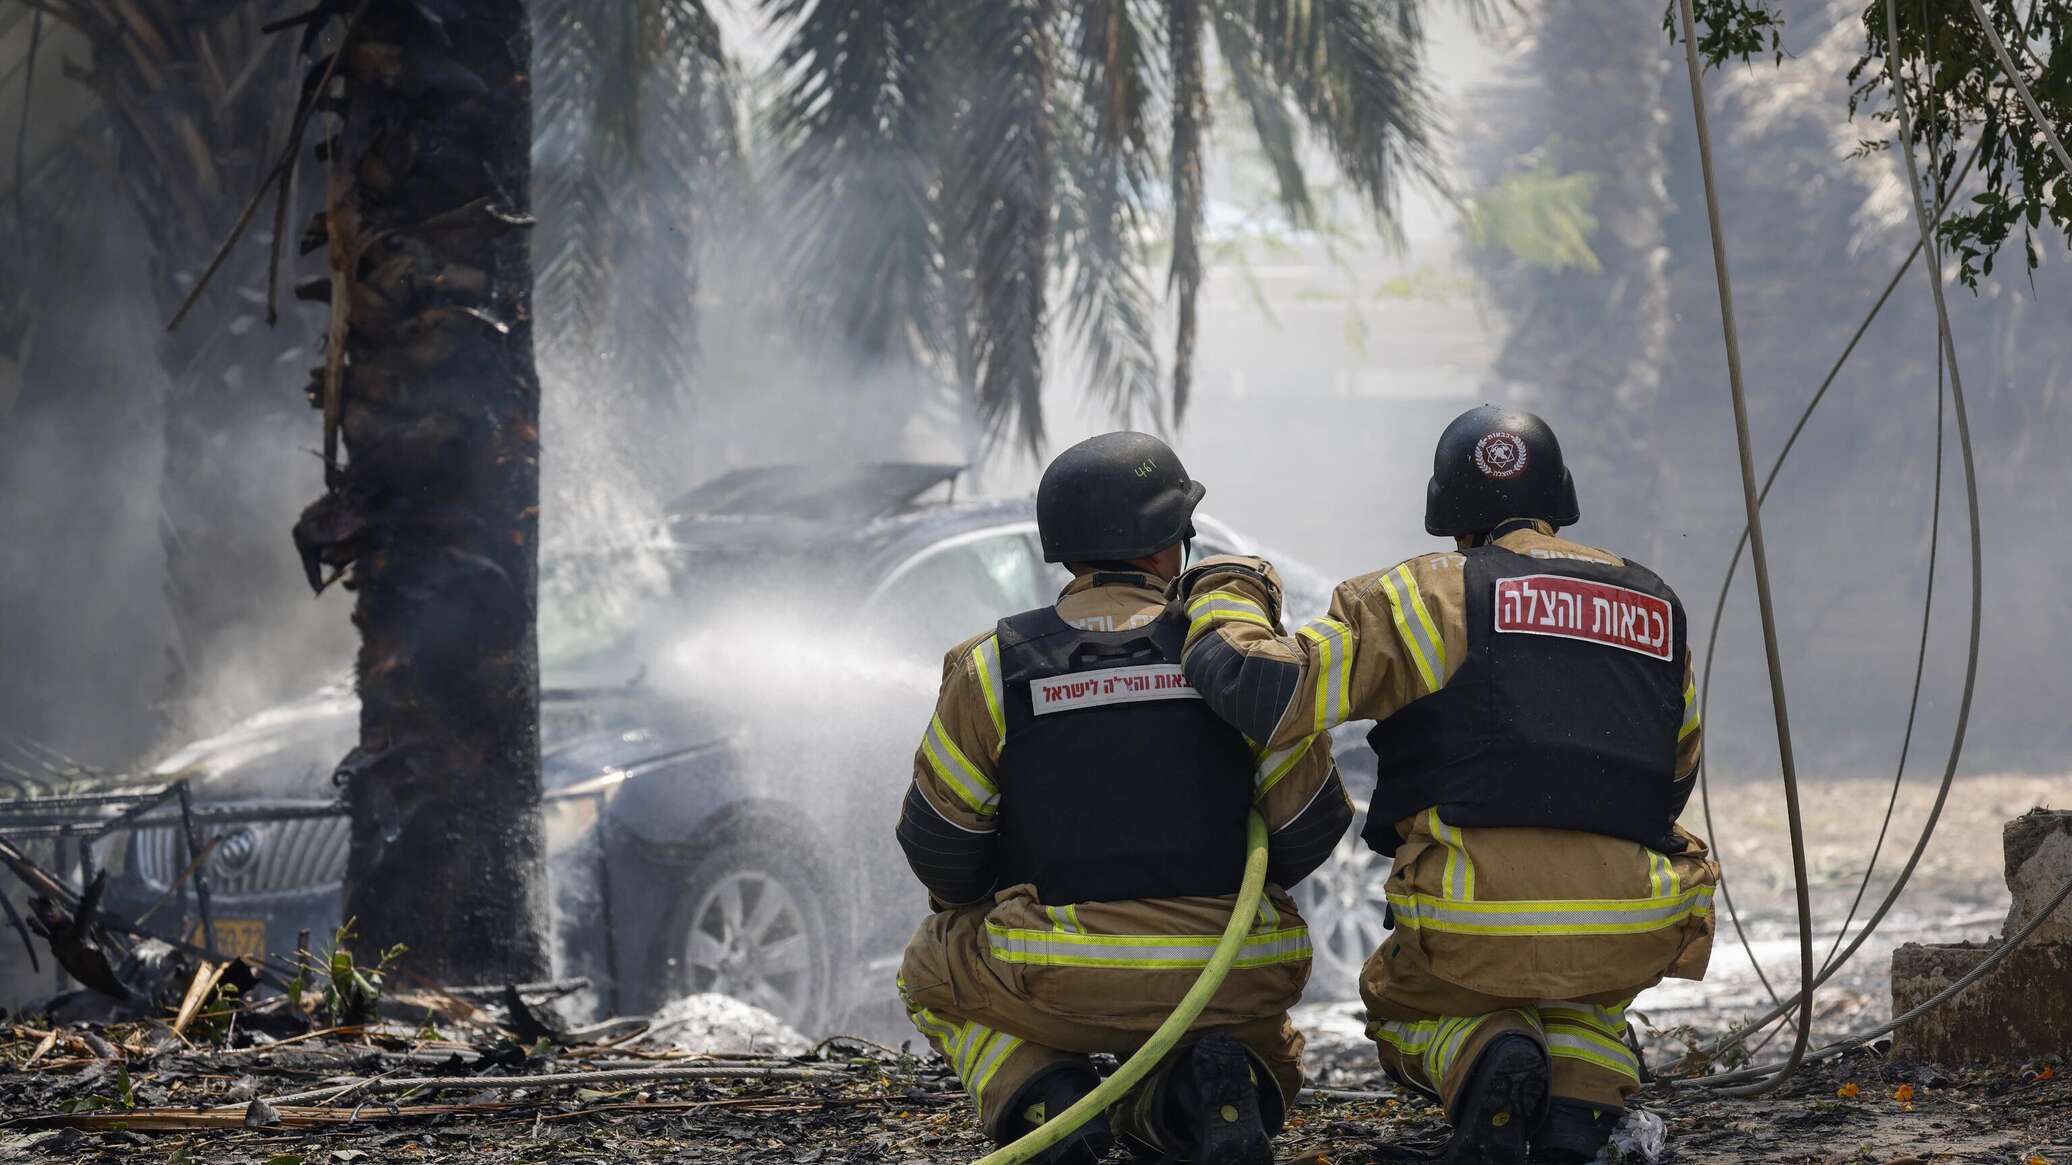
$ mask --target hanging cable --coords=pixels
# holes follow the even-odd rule
[[[1939,794],[1906,864],[1863,929],[1837,957],[1832,948],[1814,986],[1823,985],[1849,961],[1890,912],[1907,885],[1933,833],[1956,771],[1953,757],[1947,762]],[[1919,237],[1802,412],[1769,473],[1758,501],[1766,499],[1791,451],[1840,370],[1923,247]],[[1729,917],[1759,979],[1771,996],[1773,1009],[1726,1034],[1695,1057],[1702,1060],[1712,1058],[1776,1019],[1789,1017],[1798,1000],[1796,995],[1780,1000],[1757,961],[1730,896],[1721,895]],[[1733,554],[1715,606],[1707,650],[1701,704],[1701,721],[1706,718],[1704,701],[1709,697],[1710,675],[1726,600],[1747,539],[1745,528]],[[1921,647],[1925,651],[1925,624],[1931,607],[1940,509],[1941,424],[1943,357],[1938,339],[1938,433],[1936,493],[1932,513],[1929,593],[1924,601],[1924,636]],[[1719,839],[1710,816],[1709,790],[1701,767],[1700,796],[1710,839],[1718,853]],[[1976,144],[1949,187],[1958,190],[1980,154]],[[1910,705],[1908,736],[1910,741],[1922,672],[1917,660],[1914,701]],[[1895,774],[1895,789],[1904,769],[1908,748],[1903,743],[1899,769]],[[1859,901],[1876,861],[1876,849],[1859,890]],[[1967,650],[1974,667],[1979,643],[1974,637]],[[1889,802],[1880,841],[1891,820],[1892,806]],[[1846,935],[1847,921],[1837,933],[1837,943]],[[1952,741],[1953,750],[1961,748],[1961,736]]]
[[[1975,459],[1959,366],[1945,298],[1940,252],[1934,241],[1934,227],[1921,192],[1911,119],[1899,73],[1896,0],[1884,0],[1887,30],[1887,77],[1893,89],[1901,149],[1920,242],[1931,258],[1926,271],[1936,311],[1938,336],[1948,366],[1950,393],[1964,471],[1971,552],[1971,580],[1969,638],[1965,676],[1949,757],[1941,786],[1915,852],[1900,875],[1902,882],[1910,876],[1945,804],[1960,760],[1976,686],[1983,603],[1983,554]],[[1701,1078],[1691,1083],[1730,1084],[1772,1071],[1764,1087],[1773,1087],[1797,1067],[1797,1058],[1783,1064]],[[1882,916],[1883,907],[1843,955],[1844,960],[1864,942]],[[1976,970],[1974,978],[1999,961],[2016,943],[2011,938],[2000,953]],[[1924,1010],[1918,1009],[1889,1026],[1896,1026]]]
[[[1736,434],[1752,568],[1755,577],[1783,781],[1794,869],[1801,955],[1801,992],[1798,1028],[1786,1066],[1775,1078],[1736,1090],[1739,1095],[1758,1095],[1776,1086],[1803,1058],[1811,1025],[1814,977],[1810,896],[1795,764],[1767,557],[1758,499],[1733,302],[1697,45],[1692,0],[1677,0],[1699,148]]]
[[[2007,48],[1993,26],[1990,15],[1980,0],[1970,0],[1970,5],[2004,72],[2030,114],[2040,133],[2044,136],[2056,155],[2064,172],[2064,181],[2072,184],[2072,158],[2056,131],[2046,118],[2024,77],[2013,61]]]
[[[2072,895],[2072,879],[2068,879],[2045,906],[2019,930],[2007,937],[1977,965],[1931,997],[1903,1014],[1872,1030],[1826,1045],[1807,1054],[1807,1059],[1822,1059],[1862,1045],[1886,1035],[1932,1011],[1992,971],[2030,938],[2043,922],[2051,917]],[[1785,1064],[1777,1063],[1743,1069],[1706,1078],[1708,1084],[1728,1084],[1780,1073],[1774,1078],[1783,1079]]]
[[[1921,627],[1907,715],[1897,765],[1881,824],[1861,880],[1825,959],[1823,969],[1837,966],[1835,959],[1871,883],[1892,822],[1917,723],[1931,625],[1939,544],[1945,419],[1943,359],[1938,346],[1937,361],[1934,468],[1929,539]]]

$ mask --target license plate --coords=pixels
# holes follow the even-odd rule
[[[214,919],[215,950],[222,954],[260,960],[266,956],[266,926],[263,920],[241,919]],[[202,928],[197,920],[187,938],[188,943],[197,946],[207,946]]]

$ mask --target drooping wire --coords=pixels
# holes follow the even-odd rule
[[[1936,361],[1935,457],[1931,506],[1931,516],[1921,626],[1907,717],[1894,777],[1877,838],[1852,901],[1824,961],[1824,967],[1831,966],[1866,895],[1890,830],[1909,755],[1919,710],[1932,617],[1938,555],[1944,455],[1945,401],[1945,367],[1939,345]]]
[[[1800,414],[1767,476],[1758,501],[1765,501],[1812,416],[1825,399],[1830,387],[1923,248],[1918,237]],[[1792,1023],[1791,1012],[1797,998],[1781,999],[1772,987],[1753,950],[1723,876],[1721,899],[1742,946],[1773,1004],[1772,1010],[1716,1041],[1701,1057],[1709,1059],[1781,1016]],[[1913,855],[1858,939],[1837,958],[1833,947],[1815,984],[1822,985],[1845,965],[1896,902],[1927,843],[1934,821],[1931,817]],[[1746,543],[1745,528],[1731,557],[1713,611],[1700,690],[1701,722],[1707,719],[1711,677],[1725,607]],[[1866,890],[1891,819],[1909,751],[1923,673],[1922,660],[1917,661],[1907,732],[1880,836],[1848,916],[1852,920]],[[1931,576],[1924,602],[1922,651],[1925,660],[1926,630],[1933,599],[1933,572],[1936,566],[1940,512],[1943,355],[1938,343],[1937,358],[1938,391],[1937,468],[1931,527],[1929,567]],[[1720,837],[1713,822],[1706,770],[1701,766],[1699,777],[1700,805],[1714,852],[1720,852]],[[1961,187],[1980,154],[1977,143],[1947,189],[1953,192]],[[1847,920],[1837,932],[1837,945],[1847,936]]]
[[[1935,828],[1947,799],[1961,755],[1976,687],[1983,606],[1983,554],[1975,459],[1959,366],[1944,292],[1940,251],[1934,239],[1934,226],[1922,195],[1911,119],[1899,73],[1896,0],[1884,0],[1888,36],[1886,70],[1892,87],[1899,126],[1899,139],[1921,244],[1931,258],[1926,271],[1935,304],[1939,339],[1948,366],[1950,395],[1964,471],[1971,555],[1969,640],[1965,676],[1949,756],[1939,791],[1914,852],[1884,902],[1841,958],[1845,961],[1870,936],[1912,873]],[[1783,1081],[1803,1058],[1795,1057],[1781,1064],[1699,1078],[1691,1083],[1725,1086],[1774,1072],[1752,1089],[1767,1089]],[[1871,1035],[1858,1036],[1834,1046],[1843,1049],[1894,1029],[1956,992],[1949,990]],[[2002,959],[2035,929],[2033,922],[1960,982],[1966,985]],[[2072,891],[2071,881],[2043,913],[2047,914]],[[1728,1094],[1744,1094],[1749,1089],[1729,1089]],[[1801,999],[1802,1017],[1809,1000]]]
[[[1970,4],[1984,34],[2010,83],[2014,87],[2040,133],[2044,136],[2056,155],[2064,172],[2064,181],[2072,183],[2072,158],[2056,131],[2045,116],[2025,79],[1993,25],[1989,14],[1980,0],[1970,0]]]
[[[1818,1048],[1807,1054],[1810,1059],[1825,1058],[1865,1044],[1890,1033],[1935,1009],[1990,972],[2026,942],[2072,895],[2072,879],[2068,879],[2038,913],[1981,960],[1978,964],[1928,999],[1877,1028]],[[1785,1064],[1773,1063],[1707,1077],[1701,1083],[1729,1084],[1779,1073],[1773,1078],[1782,1080]]]
[[[1795,761],[1751,444],[1731,284],[1728,267],[1691,0],[1677,0],[1700,155],[1734,420],[1752,569],[1755,579],[1783,782],[1794,871],[1801,954],[1800,1014],[1792,1051],[1778,1076],[1735,1090],[1738,1095],[1758,1095],[1775,1087],[1802,1061],[1811,1025],[1814,975],[1810,895]]]

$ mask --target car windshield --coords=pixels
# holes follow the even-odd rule
[[[756,609],[774,617],[795,618],[812,610],[803,580],[813,580],[812,591],[823,595],[833,585],[807,554],[761,545],[670,546],[629,553],[563,556],[541,564],[539,646],[543,683],[562,688],[608,687],[634,683],[665,668],[683,638]]]

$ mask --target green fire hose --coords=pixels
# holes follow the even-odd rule
[[[1264,820],[1254,811],[1247,822],[1247,856],[1242,881],[1230,920],[1205,968],[1175,1009],[1136,1052],[1091,1092],[1017,1141],[979,1159],[974,1165],[1020,1165],[1052,1146],[1121,1099],[1147,1075],[1185,1035],[1222,985],[1233,965],[1263,895],[1268,853],[1268,833]]]

